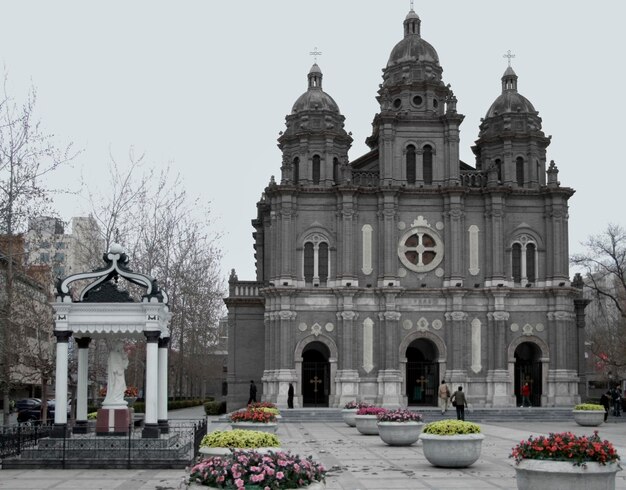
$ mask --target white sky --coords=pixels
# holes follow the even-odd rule
[[[389,53],[403,35],[402,23],[409,9],[409,0],[354,0],[176,1],[3,1],[0,35],[0,58],[9,73],[11,91],[20,97],[32,81],[39,93],[38,107],[43,124],[62,142],[71,141],[84,150],[73,169],[56,176],[54,185],[76,186],[81,171],[94,186],[104,179],[110,151],[123,162],[131,145],[157,166],[170,162],[183,176],[189,193],[210,202],[217,228],[225,234],[222,241],[224,273],[235,267],[241,280],[255,280],[250,220],[256,216],[256,203],[272,174],[280,178],[281,155],[275,142],[294,101],[305,91],[314,46],[324,53],[318,60],[324,75],[323,87],[337,102],[355,141],[349,156],[352,160],[366,151],[365,141],[378,106],[375,97]],[[461,127],[461,159],[475,165],[470,148],[478,134],[478,122],[501,91],[500,79],[507,65],[502,54],[511,49],[520,92],[530,100],[543,118],[543,132],[554,137],[547,156],[557,163],[561,184],[577,190],[570,202],[570,253],[581,250],[580,244],[589,234],[602,232],[609,222],[625,225],[620,203],[626,176],[623,154],[626,108],[626,71],[624,62],[626,2],[617,0],[591,2],[579,0],[530,0],[514,3],[491,0],[416,0],[415,9],[422,21],[422,36],[438,50],[445,84],[450,83],[458,99],[458,111],[467,117]],[[59,213],[65,220],[89,210],[82,199],[63,197],[55,202]]]

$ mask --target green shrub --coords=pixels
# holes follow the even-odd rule
[[[481,432],[480,426],[474,423],[457,420],[448,419],[443,421],[432,422],[425,425],[422,430],[423,433],[438,435],[451,435],[472,434],[476,434]]]
[[[280,440],[273,434],[260,431],[245,430],[235,429],[237,430],[215,431],[208,434],[201,441],[200,446],[207,447],[236,448],[253,449],[263,447],[280,447]]]
[[[278,408],[260,407],[256,408],[252,408],[251,410],[255,411],[259,411],[272,414],[272,415],[276,416],[280,414],[280,412]]]
[[[87,419],[90,420],[96,420],[97,418],[97,411],[93,412],[89,412],[87,416]]]
[[[226,413],[226,402],[224,401],[218,402],[220,401],[210,401],[204,403],[204,409],[206,415],[218,415]]]
[[[135,413],[145,413],[145,402],[135,402],[133,406]]]
[[[585,403],[583,404],[579,404],[574,407],[574,410],[589,411],[604,411],[605,409],[602,405],[589,403]]]

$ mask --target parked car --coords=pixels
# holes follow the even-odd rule
[[[42,417],[42,401],[38,398],[27,398],[16,401],[17,419],[18,423],[37,423],[41,421]],[[47,405],[47,421],[51,423],[54,419],[55,407],[55,400],[48,400]],[[68,417],[70,412],[70,407],[68,402]]]

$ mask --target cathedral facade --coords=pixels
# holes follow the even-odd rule
[[[315,63],[308,74],[308,90],[296,100],[278,141],[283,156],[280,180],[272,178],[257,206],[257,217],[252,221],[257,273],[256,281],[239,280],[233,270],[229,281],[228,314],[229,332],[228,401],[230,410],[247,403],[249,381],[262,382],[262,398],[286,407],[289,383],[295,387],[295,406],[340,406],[355,398],[385,406],[437,404],[437,388],[441,380],[464,388],[470,402],[478,406],[520,406],[520,388],[527,381],[532,388],[531,402],[536,406],[572,405],[579,400],[579,373],[583,372],[584,301],[568,276],[568,201],[575,191],[560,184],[556,166],[545,159],[550,139],[542,132],[541,119],[530,101],[518,92],[518,76],[509,65],[502,78],[502,89],[481,121],[478,138],[472,148],[476,161],[472,167],[459,158],[459,129],[464,117],[457,112],[457,98],[443,79],[437,51],[421,37],[421,20],[412,9],[404,21],[404,36],[391,51],[377,96],[381,111],[374,117],[372,134],[365,140],[371,151],[350,162],[347,155],[352,142],[336,101],[322,89],[322,71]]]

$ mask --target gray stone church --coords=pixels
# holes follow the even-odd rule
[[[283,155],[280,182],[272,178],[257,206],[257,217],[252,221],[257,274],[256,281],[241,281],[233,270],[229,283],[228,312],[229,336],[228,398],[229,410],[247,403],[250,379],[258,384],[260,398],[286,406],[289,383],[295,387],[295,406],[340,406],[357,398],[385,406],[437,404],[437,387],[443,377],[454,387],[462,385],[474,406],[503,407],[520,405],[520,387],[527,381],[532,388],[531,402],[536,406],[570,405],[578,401],[583,361],[584,302],[568,278],[568,201],[575,190],[560,185],[556,166],[545,159],[550,140],[542,130],[542,121],[532,103],[518,91],[518,76],[509,65],[502,77],[502,89],[486,112],[473,148],[475,167],[459,159],[459,132],[464,116],[457,112],[457,98],[443,79],[437,51],[420,35],[420,18],[412,9],[404,21],[404,35],[391,50],[377,97],[381,111],[374,116],[372,134],[365,140],[371,151],[351,161],[347,155],[352,142],[337,103],[323,90],[322,71],[315,63],[308,74],[308,88],[295,102],[278,141]]]

